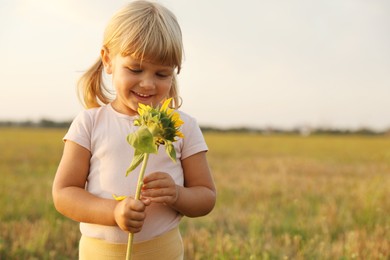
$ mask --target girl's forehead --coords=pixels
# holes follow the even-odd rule
[[[162,69],[174,69],[175,67],[175,66],[168,64],[161,63],[160,61],[156,61],[145,59],[141,59],[134,57],[131,55],[127,55],[125,56],[121,56],[121,57],[126,64],[140,66],[151,66],[158,67]]]
[[[175,67],[180,67],[181,63],[181,55],[178,56],[176,52],[172,49],[168,50],[156,48],[147,48],[143,51],[139,48],[130,49],[132,48],[126,48],[128,49],[119,51],[120,55],[124,57],[128,57],[141,63],[146,62],[161,65]]]

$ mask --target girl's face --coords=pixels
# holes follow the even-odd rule
[[[155,64],[143,61],[141,62],[129,56],[124,57],[120,55],[117,55],[111,58],[104,54],[104,50],[102,50],[102,59],[107,73],[112,75],[112,81],[116,91],[116,97],[112,104],[113,108],[118,112],[132,116],[137,115],[138,103],[155,106],[168,97],[171,86],[174,73],[174,68],[170,66]]]

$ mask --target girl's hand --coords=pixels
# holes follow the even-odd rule
[[[142,188],[142,194],[141,192],[142,197],[150,199],[153,202],[162,203],[171,206],[177,201],[178,197],[178,187],[170,175],[166,173],[162,172],[156,172],[146,176],[143,180],[144,184]]]
[[[146,215],[145,211],[146,207],[151,203],[149,199],[134,200],[133,198],[129,197],[121,201],[117,204],[115,208],[114,213],[115,220],[117,224],[122,230],[131,232],[132,233],[136,233],[141,231]]]

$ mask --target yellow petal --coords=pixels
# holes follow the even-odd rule
[[[114,193],[113,195],[114,199],[118,201],[120,201],[124,200],[127,196],[116,196]]]
[[[160,109],[160,111],[166,111],[169,105],[172,100],[172,98],[168,98],[170,99],[166,99],[162,105]]]
[[[184,122],[180,120],[181,121],[177,121],[174,123],[174,127],[176,128],[180,128],[179,127],[184,124]]]
[[[167,114],[168,115],[169,115],[174,112],[174,109],[168,108],[166,112]]]
[[[146,113],[150,111],[151,109],[152,111],[152,107],[151,106],[140,103],[138,103],[138,108],[137,110],[139,115],[142,116]]]
[[[138,110],[138,113],[141,117],[147,110],[147,106],[141,103],[139,103],[138,106],[139,106],[137,112]]]
[[[177,131],[176,134],[176,136],[180,138],[184,138],[184,134],[179,131]]]
[[[180,114],[176,112],[177,113],[173,113],[171,117],[173,122],[174,121],[180,120]]]
[[[180,118],[180,114],[176,112],[176,114],[175,112],[172,116],[172,120],[174,123],[174,125],[176,128],[184,124],[184,123]]]

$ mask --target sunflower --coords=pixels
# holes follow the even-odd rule
[[[180,132],[180,128],[184,123],[181,119],[179,113],[168,107],[172,99],[171,98],[164,101],[161,107],[156,107],[156,108],[146,105],[140,103],[138,109],[139,117],[134,121],[134,125],[139,127],[137,131],[128,135],[127,138],[128,143],[134,147],[135,151],[133,159],[129,168],[127,174],[136,168],[142,161],[145,154],[153,153],[157,153],[159,146],[164,145],[168,155],[175,163],[176,159],[176,153],[173,144],[178,138],[182,138],[185,136]]]

